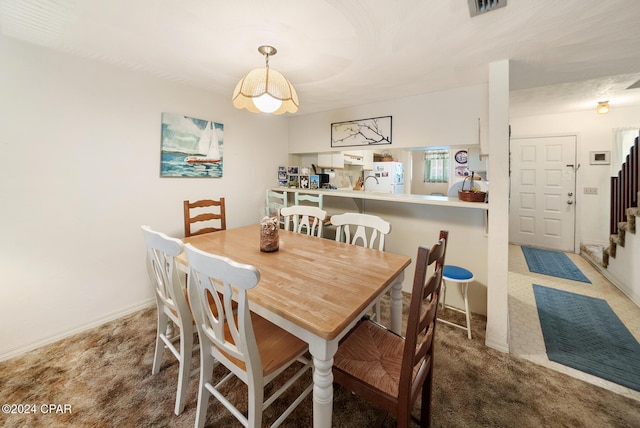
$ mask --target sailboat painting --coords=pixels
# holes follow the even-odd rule
[[[161,177],[223,177],[223,124],[207,120],[192,118],[184,115],[169,113],[162,113]]]

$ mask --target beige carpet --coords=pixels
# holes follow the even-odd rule
[[[151,375],[155,328],[155,309],[147,309],[0,364],[0,390],[3,404],[27,404],[36,406],[36,414],[0,414],[0,426],[9,427],[193,427],[196,406],[197,376],[191,378],[185,411],[179,417],[173,414],[177,369],[177,363],[169,353],[165,353],[162,370],[158,375]],[[467,340],[465,332],[443,324],[438,324],[434,378],[434,402],[433,427],[640,427],[640,403],[592,385],[484,346],[485,320],[480,316],[474,316],[473,326],[474,340]],[[376,410],[367,403],[338,386],[334,393],[334,427],[369,427],[376,418]],[[215,399],[210,399],[208,411],[208,426],[225,427],[241,426]],[[308,397],[283,426],[294,427],[312,427],[312,397]],[[41,404],[69,404],[72,412],[43,414]],[[244,403],[247,389],[239,382],[229,388],[235,402]],[[279,402],[265,412],[266,427],[283,404]],[[396,426],[392,417],[385,419],[386,427]],[[219,375],[222,369],[217,369],[215,376]]]

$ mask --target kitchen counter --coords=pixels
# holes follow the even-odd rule
[[[489,210],[489,203],[459,201],[456,197],[409,194],[396,194],[360,191],[348,189],[323,189],[317,190],[277,187],[272,190],[295,192],[296,191],[303,193],[316,195],[321,194],[326,196],[335,197],[394,202],[416,204],[445,206],[459,208],[470,208],[484,210]]]

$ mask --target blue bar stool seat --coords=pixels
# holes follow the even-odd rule
[[[460,328],[467,331],[468,338],[472,339],[471,328],[471,316],[468,301],[468,286],[470,282],[474,280],[474,276],[472,272],[462,267],[451,265],[445,265],[443,272],[443,281],[440,295],[441,295],[442,312],[447,308],[462,313],[466,314],[466,326],[461,325],[445,320],[438,318],[438,321]],[[464,310],[445,304],[447,282],[455,283],[459,284],[463,299],[465,308]]]

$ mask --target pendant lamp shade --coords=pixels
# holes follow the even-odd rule
[[[262,46],[257,49],[266,56],[266,66],[262,68],[257,68],[252,70],[243,77],[237,84],[233,93],[232,100],[235,107],[240,109],[245,108],[250,111],[256,113],[264,112],[266,113],[281,114],[286,112],[295,113],[298,109],[299,103],[296,91],[288,80],[279,72],[269,68],[269,56],[273,55],[277,52],[275,48],[268,46]]]

